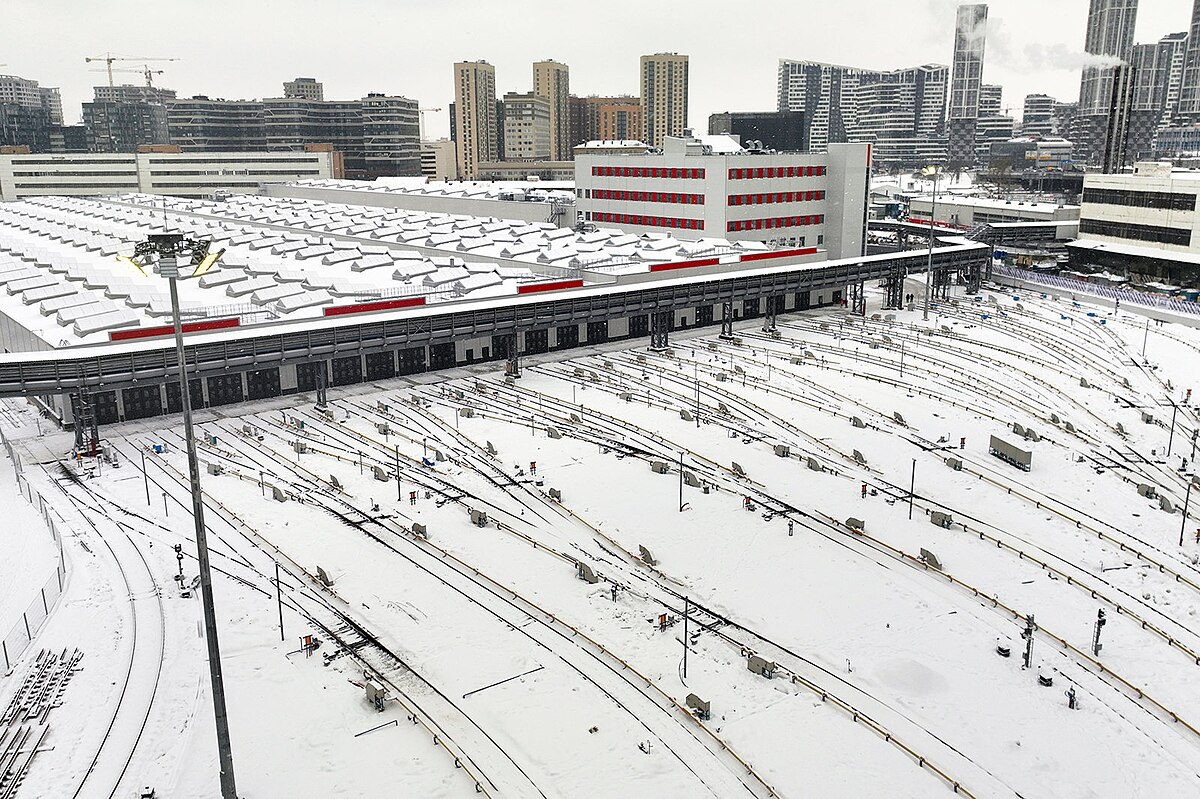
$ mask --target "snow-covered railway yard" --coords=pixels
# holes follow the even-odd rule
[[[627,344],[524,360],[520,379],[506,382],[498,364],[332,391],[324,411],[308,395],[198,412],[203,478],[239,793],[244,796],[890,796],[1061,797],[1194,795],[1200,792],[1200,576],[1195,511],[1185,518],[1198,412],[1183,400],[1200,372],[1200,330],[1062,301],[993,291],[934,309],[861,319],[824,311],[780,316],[776,333],[745,325],[732,340],[677,334],[666,354]],[[68,582],[44,629],[0,686],[2,712],[43,650],[84,653],[42,739],[14,796],[130,796],[144,784],[171,798],[214,795],[216,765],[198,601],[180,596],[174,544],[182,544],[185,586],[196,573],[183,439],[176,420],[131,421],[102,431],[121,468],[85,463],[66,472],[45,456],[59,439],[34,439],[14,405],[5,415],[25,476],[64,527]],[[989,453],[991,435],[1032,454],[1027,472]],[[39,574],[0,592],[19,612]],[[364,673],[389,691],[380,713],[364,697]],[[1027,616],[1034,619],[1031,668],[1023,668]],[[1099,656],[1092,653],[1097,611],[1106,613]],[[712,707],[707,719],[687,702],[690,693]],[[322,640],[315,652],[298,651],[306,634]],[[0,719],[0,767],[10,740]],[[4,502],[24,502],[5,482]]]

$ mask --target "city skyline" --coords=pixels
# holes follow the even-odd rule
[[[799,25],[729,26],[715,4],[698,3],[699,13],[675,19],[666,8],[637,8],[638,27],[629,31],[620,1],[606,17],[587,16],[587,40],[571,34],[569,13],[552,18],[557,7],[539,0],[494,5],[464,1],[432,5],[403,2],[369,10],[371,22],[351,39],[329,41],[327,27],[308,24],[321,6],[312,0],[288,4],[285,15],[268,2],[235,11],[247,25],[225,27],[210,36],[178,35],[179,27],[213,6],[180,12],[171,31],[143,2],[117,0],[100,10],[74,2],[56,3],[52,11],[30,0],[12,0],[4,33],[0,35],[1,71],[60,88],[67,124],[79,122],[81,104],[91,99],[93,86],[106,84],[104,72],[90,72],[82,58],[106,52],[176,58],[157,82],[184,97],[200,94],[230,99],[281,96],[283,82],[304,74],[324,82],[329,98],[360,97],[371,91],[400,94],[442,111],[426,115],[428,137],[449,135],[447,107],[453,98],[453,63],[484,58],[496,68],[496,92],[530,91],[530,63],[553,58],[569,66],[573,95],[638,94],[638,57],[647,53],[673,51],[691,56],[689,125],[701,131],[710,113],[774,109],[775,75],[780,59],[825,61],[864,68],[893,69],[925,63],[951,64],[957,1],[931,0],[903,9],[856,2],[796,13],[785,3],[758,4],[762,16],[795,17]],[[1004,85],[1006,105],[1018,116],[1024,95],[1043,92],[1066,102],[1077,99],[1088,6],[1087,0],[1001,0],[990,3],[985,83]],[[1140,7],[1134,40],[1146,43],[1189,28],[1192,0],[1163,0]],[[490,40],[487,34],[508,18],[519,18],[538,29],[516,42]],[[455,29],[479,39],[414,36],[412,48],[390,46],[415,25],[431,30]],[[31,28],[61,31],[54,49],[35,47],[36,39],[18,34]],[[854,36],[796,36],[797,31],[833,28],[855,31]],[[1046,15],[1050,5],[1056,26],[1029,25],[1027,20]],[[349,3],[340,9],[348,22],[367,4]],[[206,41],[219,42],[219,57],[202,54]],[[141,76],[121,72],[120,78],[136,85]],[[170,42],[196,43],[193,54]],[[863,12],[869,10],[871,22],[863,26]]]

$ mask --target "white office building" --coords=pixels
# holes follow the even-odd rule
[[[716,238],[734,241],[762,241],[776,246],[823,249],[831,259],[861,255],[870,154],[869,144],[831,144],[825,153],[750,154],[728,136],[684,137],[666,137],[661,151],[588,153],[584,147],[575,149],[576,204],[580,221],[640,234],[661,232],[689,239]]]
[[[1090,173],[1085,176],[1079,230],[1079,240],[1068,245],[1073,262],[1127,273],[1147,275],[1178,284],[1198,284],[1200,276],[1200,170],[1175,170],[1169,162],[1138,162],[1130,174],[1111,174]]]

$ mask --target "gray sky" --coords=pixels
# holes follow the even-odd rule
[[[184,96],[199,94],[230,99],[281,95],[283,81],[301,75],[323,80],[327,99],[357,98],[372,90],[417,98],[423,107],[445,107],[452,99],[452,63],[483,58],[496,66],[498,94],[531,89],[531,61],[552,58],[568,64],[573,94],[637,94],[638,55],[669,50],[690,55],[690,123],[705,130],[709,113],[727,110],[774,110],[777,59],[817,60],[873,68],[897,68],[931,62],[951,63],[956,0],[749,0],[630,1],[579,2],[575,0],[227,0],[1,0],[0,15],[0,71],[61,87],[66,121],[78,121],[80,104],[107,78],[82,59],[105,53],[181,60],[150,65],[166,70],[158,82]],[[984,81],[1004,86],[1004,102],[1019,111],[1024,94],[1043,92],[1065,100],[1076,100],[1088,0],[996,0],[990,3]],[[1141,0],[1136,41],[1154,41],[1167,33],[1188,30],[1192,0]],[[447,135],[447,113],[427,114],[428,136]],[[120,82],[140,83],[141,75],[122,73]]]

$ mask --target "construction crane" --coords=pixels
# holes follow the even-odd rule
[[[85,58],[85,63],[98,62],[104,61],[107,67],[108,79],[108,83],[110,87],[114,86],[112,65],[114,61],[139,61],[143,62],[152,61],[176,61],[180,59],[174,58],[136,57],[116,56],[107,52],[104,56],[90,57]]]
[[[425,141],[425,114],[428,112],[432,113],[435,112],[441,112],[443,109],[439,107],[437,108],[423,108],[419,109],[419,136],[421,141]]]
[[[163,74],[164,70],[152,70],[147,65],[142,68],[121,68],[109,69],[111,81],[111,73],[136,73],[144,75],[147,88],[153,88],[153,76]],[[93,69],[92,72],[104,72],[107,70],[101,69]]]

